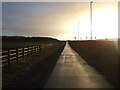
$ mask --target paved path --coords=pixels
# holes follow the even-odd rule
[[[103,76],[98,73],[95,69],[88,65],[87,64],[76,52],[72,50],[68,43],[66,43],[66,45],[56,65],[56,66],[53,71],[51,75],[46,84],[45,88],[111,88],[111,85],[105,80]]]

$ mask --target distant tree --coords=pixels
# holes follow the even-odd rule
[[[29,41],[27,42],[32,41],[59,41],[57,39],[46,37],[30,37],[16,36],[2,36],[2,42],[19,42],[17,41],[22,42],[24,42]]]

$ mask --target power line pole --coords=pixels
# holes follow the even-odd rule
[[[78,41],[79,39],[79,24],[80,22],[78,20]]]
[[[74,39],[76,39],[75,31],[75,27],[74,30]]]
[[[90,2],[90,8],[91,18],[90,22],[91,20],[91,41],[92,39],[92,7],[93,1]]]

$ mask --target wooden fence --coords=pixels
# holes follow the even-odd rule
[[[32,46],[23,48],[19,48],[7,50],[0,52],[0,64],[1,66],[12,63],[12,62],[21,60],[22,59],[28,56],[35,55],[39,52],[41,51],[41,46],[39,45],[35,45],[37,46]]]

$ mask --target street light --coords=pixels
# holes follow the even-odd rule
[[[92,7],[93,1],[90,2],[90,8],[91,18],[90,22],[91,20],[91,41],[92,39]]]

